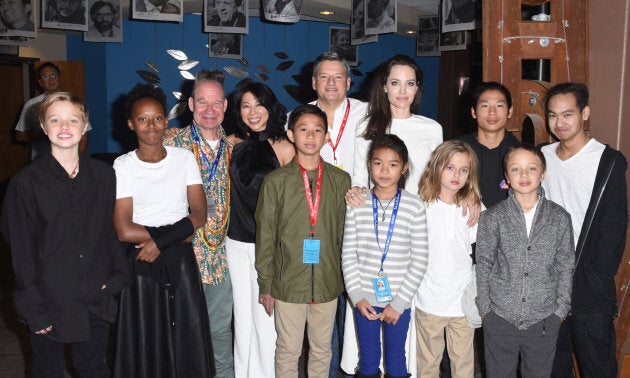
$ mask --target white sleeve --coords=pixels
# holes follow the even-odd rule
[[[367,158],[370,142],[363,137],[364,132],[367,126],[367,119],[357,126],[355,137],[355,156],[353,169],[352,186],[365,187],[369,187],[369,175],[368,171]]]
[[[200,175],[200,171],[195,157],[191,151],[182,149],[185,151],[185,166],[187,171],[186,176],[186,182],[187,186],[200,184],[204,184]]]
[[[126,155],[123,155],[115,160],[113,166],[115,170],[116,176],[116,199],[124,198],[133,197],[131,177],[133,176],[130,170],[129,164],[126,164]]]

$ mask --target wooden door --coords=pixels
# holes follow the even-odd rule
[[[28,163],[30,154],[30,150],[27,146],[16,141],[14,134],[14,128],[17,122],[24,101],[30,97],[30,89],[31,63],[22,61],[16,59],[15,61],[0,61],[0,77],[2,77],[2,90],[0,93],[0,199],[4,197],[4,193],[10,177]]]

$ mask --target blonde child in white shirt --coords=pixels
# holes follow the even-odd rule
[[[420,195],[427,205],[427,220],[429,248],[429,261],[427,271],[415,298],[416,352],[418,371],[418,377],[437,377],[444,349],[444,332],[446,331],[447,348],[451,362],[452,377],[472,377],[474,373],[473,342],[474,330],[470,327],[462,309],[462,296],[472,277],[472,246],[476,238],[476,226],[472,227],[467,226],[468,216],[463,216],[461,207],[464,199],[472,197],[479,198],[479,190],[477,170],[478,164],[475,153],[468,144],[458,141],[448,141],[441,144],[433,153],[420,181]]]

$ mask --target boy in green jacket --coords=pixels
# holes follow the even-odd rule
[[[340,261],[345,213],[344,195],[350,187],[351,180],[347,173],[321,160],[320,151],[328,139],[326,114],[315,105],[302,105],[295,109],[289,117],[287,135],[296,147],[296,157],[288,164],[267,175],[261,188],[255,214],[256,226],[256,266],[260,291],[260,302],[271,316],[275,312],[275,322],[278,335],[276,347],[275,363],[276,377],[298,377],[298,360],[301,353],[305,323],[307,327],[310,349],[308,361],[308,375],[312,377],[327,377],[331,355],[331,336],[337,305],[337,298],[343,289]]]

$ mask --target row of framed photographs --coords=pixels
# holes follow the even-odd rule
[[[122,42],[122,11],[121,0],[4,0],[0,12],[0,36],[37,38],[37,8],[41,3],[42,27],[47,28],[80,31],[86,32],[86,41],[112,42]],[[249,0],[204,0],[204,32],[238,33],[247,34],[249,29]],[[132,18],[142,20],[183,22],[183,0],[131,0]],[[262,0],[265,17],[271,18],[276,22],[298,22],[303,0]]]

